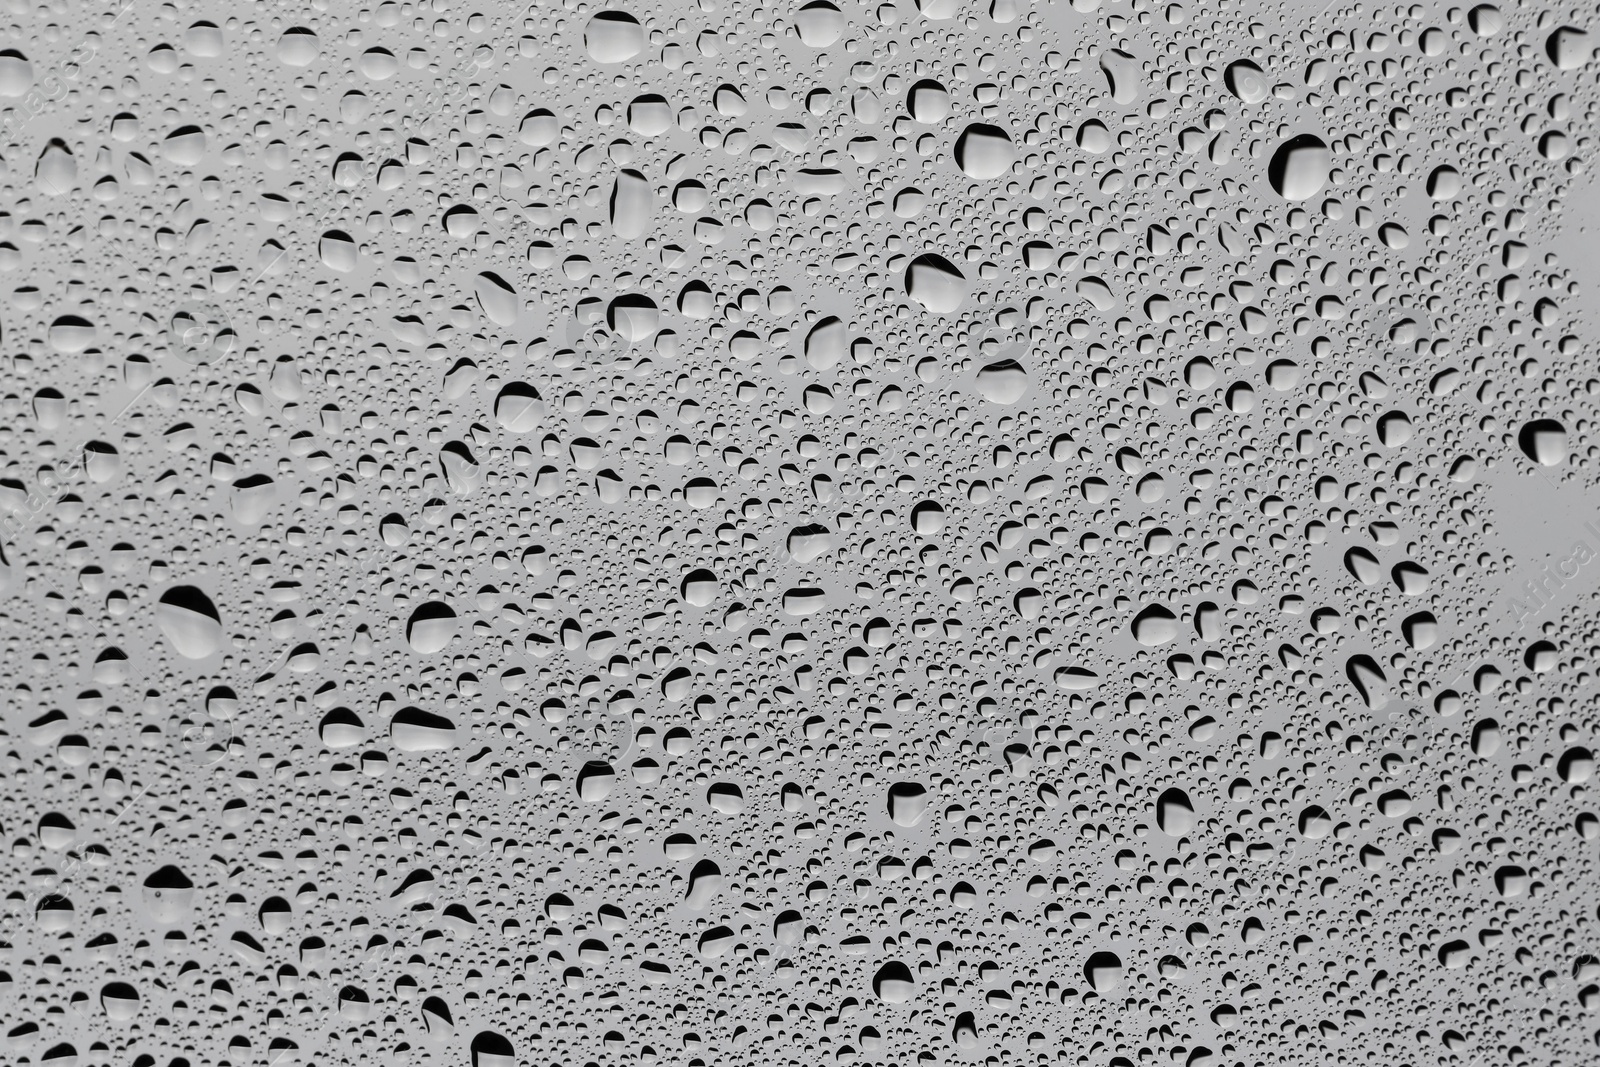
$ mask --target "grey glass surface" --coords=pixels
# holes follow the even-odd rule
[[[0,636],[6,680],[0,747],[0,1063],[62,1067],[949,1065],[1573,1065],[1600,1062],[1600,816],[1593,793],[1600,649],[1600,455],[1596,439],[1595,6],[974,0],[643,3],[33,4],[8,3],[0,75]]]

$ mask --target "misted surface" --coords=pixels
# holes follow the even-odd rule
[[[6,3],[0,29],[0,308],[0,1002],[0,1061],[47,1067],[815,1067],[1155,1067],[1564,1067],[1600,1061],[1600,713],[1600,405],[1597,192],[1590,173],[1600,82],[1594,6],[991,0],[591,3]]]

